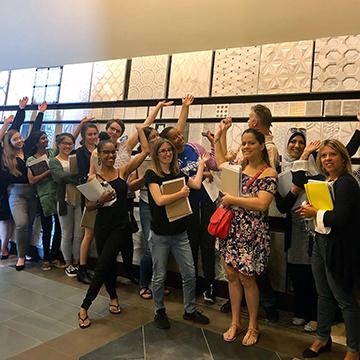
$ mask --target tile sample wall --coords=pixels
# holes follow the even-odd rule
[[[162,55],[158,56],[138,57],[132,59],[129,86],[128,99],[151,99],[164,98],[165,96],[166,77],[167,73],[169,59],[169,55]]]
[[[6,105],[17,105],[21,97],[27,96],[31,100],[33,92],[33,88],[35,77],[36,68],[30,68],[28,69],[23,69],[15,70],[11,71],[10,78],[8,93],[7,102],[6,100]]]
[[[95,62],[93,65],[93,71],[91,83],[91,88],[90,101],[110,101],[123,100],[124,96],[124,89],[126,66],[127,59],[118,59],[120,60],[115,60]]]
[[[88,102],[90,93],[90,87],[93,65],[92,63],[83,63],[81,64],[65,65],[63,68],[63,72],[60,93],[59,102],[62,103],[71,102]]]
[[[216,50],[212,90],[212,96],[248,95],[257,93],[258,78],[259,74],[260,54],[260,46],[254,46],[252,47],[247,47]]]
[[[204,97],[209,96],[210,86],[212,55],[212,51],[201,51],[203,52],[198,52],[175,54],[172,57],[170,78],[169,91],[169,98],[180,98],[187,94],[191,94],[197,97]]]
[[[0,105],[4,105],[5,104],[6,96],[8,88],[9,80],[9,71],[0,71]]]
[[[261,52],[260,69],[258,94],[278,93],[310,92],[313,45],[313,41],[300,41],[298,42],[290,42],[284,43],[263,45]]]
[[[317,39],[315,43],[315,56],[312,86],[312,91],[316,92],[329,91],[360,90],[360,35],[354,35],[352,36],[342,36]]]

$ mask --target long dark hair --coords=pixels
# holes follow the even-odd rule
[[[80,144],[83,146],[84,144],[85,146],[85,139],[87,131],[87,130],[92,128],[95,129],[99,134],[99,131],[96,125],[97,124],[87,123],[82,127],[80,132],[81,138]]]
[[[37,144],[42,136],[45,135],[47,136],[47,133],[41,130],[37,131],[34,131],[27,140],[27,146],[30,150],[29,151],[29,156],[33,156],[38,150]]]
[[[265,141],[265,135],[258,130],[253,128],[248,128],[242,133],[242,137],[245,134],[253,134],[256,140],[259,144],[264,145],[264,147],[262,151],[262,159],[268,166],[272,166],[270,164],[269,156],[266,148]],[[245,167],[248,163],[248,161],[243,161],[243,162],[242,166]]]

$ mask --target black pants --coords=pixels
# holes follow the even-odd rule
[[[126,229],[122,229],[117,227],[113,228],[103,227],[95,227],[94,232],[98,257],[95,269],[94,276],[81,307],[87,310],[98,294],[103,284],[105,284],[106,289],[111,299],[117,299],[116,287],[117,267],[117,261],[116,263],[117,256],[128,236]]]
[[[61,229],[59,221],[57,214],[49,216],[45,216],[42,209],[41,205],[39,206],[41,222],[42,230],[42,244],[44,253],[43,258],[44,261],[58,260],[62,257],[60,255],[61,235]],[[54,231],[52,240],[51,244],[51,237],[53,229],[54,224]]]
[[[215,238],[209,235],[207,228],[211,217],[216,209],[216,204],[210,201],[201,203],[197,202],[191,202],[191,207],[193,212],[194,213],[187,218],[187,231],[193,256],[196,273],[196,277],[198,273],[197,266],[199,249],[200,247],[201,255],[202,265],[206,287],[214,283],[215,273]]]
[[[133,260],[133,235],[130,227],[129,225],[126,231],[126,238],[122,245],[120,249],[120,251],[123,261],[124,269],[126,276],[130,278],[134,277]]]
[[[288,264],[288,269],[290,278],[292,282],[295,297],[294,312],[295,317],[305,319],[306,322],[317,319],[317,296],[315,284],[312,272],[311,265],[299,264]]]
[[[277,300],[276,295],[273,289],[272,288],[269,276],[268,269],[266,269],[262,274],[257,277],[256,281],[259,288],[260,298],[260,303],[265,309],[268,308],[276,308],[277,306]]]

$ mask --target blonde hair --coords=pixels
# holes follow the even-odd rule
[[[178,163],[177,152],[173,144],[168,140],[164,138],[159,138],[155,143],[152,150],[151,156],[153,163],[153,168],[157,175],[163,177],[165,174],[162,169],[161,166],[158,153],[160,149],[161,146],[166,143],[170,146],[172,150],[173,156],[172,160],[170,164],[170,173],[173,175],[177,175],[180,171]]]
[[[321,153],[325,146],[329,146],[330,147],[338,153],[339,153],[342,158],[344,162],[344,166],[343,171],[342,173],[346,173],[352,175],[353,175],[352,170],[350,157],[346,148],[341,142],[335,139],[327,139],[322,142],[319,149],[317,159],[317,165],[320,170],[321,173],[327,176],[328,174],[323,167],[321,161]]]
[[[22,175],[17,166],[16,151],[11,143],[11,139],[16,133],[20,133],[16,130],[9,130],[5,135],[3,143],[3,156],[2,154],[1,164],[3,169],[7,169],[12,175],[17,177]]]

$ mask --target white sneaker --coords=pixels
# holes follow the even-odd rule
[[[295,317],[292,320],[292,324],[296,326],[300,326],[305,324],[305,320],[303,318],[299,318]]]
[[[65,269],[65,274],[70,277],[75,277],[77,276],[77,272],[78,270],[76,266],[75,268],[72,264],[68,265]]]

